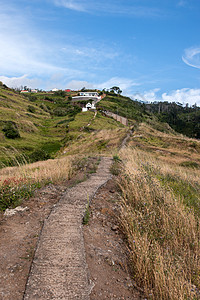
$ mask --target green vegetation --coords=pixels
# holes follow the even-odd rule
[[[90,217],[90,213],[89,206],[90,206],[89,202],[89,198],[88,198],[85,212],[83,218],[82,223],[83,225],[87,225],[89,222]]]
[[[23,178],[16,178],[12,177],[8,179],[5,179],[2,184],[1,182],[0,189],[0,210],[5,210],[8,208],[13,208],[19,205],[20,205],[22,200],[25,200],[32,196],[35,190],[35,189],[40,187],[40,183],[38,182],[33,182],[27,179]]]
[[[20,135],[17,127],[15,122],[11,121],[7,121],[5,124],[5,125],[2,130],[4,133],[6,138],[7,137],[9,139],[13,139],[20,138]]]
[[[180,103],[158,102],[159,103],[155,103],[147,104],[146,107],[149,111],[157,116],[159,121],[168,123],[173,129],[180,133],[182,133],[190,137],[200,138],[200,108],[195,105],[194,105],[190,108],[187,104],[185,107],[181,104]]]
[[[56,153],[64,146],[65,140],[68,130],[68,124],[73,121],[76,114],[80,112],[81,108],[70,104],[69,97],[65,92],[59,91],[54,94],[43,93],[22,95],[2,85],[0,87],[0,98],[1,96],[0,106],[0,167],[8,165],[17,165],[19,161],[22,162],[21,155],[23,155],[23,161],[30,162],[46,159],[51,157],[55,157]]]
[[[97,105],[98,109],[104,111],[102,110],[107,110],[120,115],[121,116],[125,117],[133,121],[133,122],[138,121],[140,122],[144,120],[150,115],[146,110],[145,105],[139,102],[130,99],[130,98],[119,95],[116,95],[111,93],[101,100]]]

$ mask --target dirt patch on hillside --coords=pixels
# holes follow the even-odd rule
[[[119,194],[117,190],[117,186],[113,179],[110,179],[106,185],[99,189],[92,201],[90,207],[90,219],[88,225],[84,226],[84,233],[87,261],[90,273],[90,277],[93,284],[93,288],[90,296],[91,300],[112,299],[124,300],[145,299],[140,297],[140,293],[135,289],[134,284],[130,277],[128,269],[128,251],[119,228],[116,215],[119,215]]]

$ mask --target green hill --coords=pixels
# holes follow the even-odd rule
[[[182,133],[188,133],[189,136],[199,136],[199,108],[196,107],[185,110],[177,104],[169,105],[167,110],[165,102],[165,109],[160,108],[159,104],[145,104],[120,95],[109,93],[97,104],[98,114],[93,121],[94,112],[82,113],[79,104],[71,101],[72,97],[76,93],[67,93],[63,91],[59,91],[54,93],[41,92],[36,94],[30,93],[22,94],[6,87],[5,85],[0,85],[0,161],[2,166],[7,165],[12,165],[24,160],[31,162],[39,160],[43,160],[57,156],[64,152],[68,154],[97,152],[95,153],[110,152],[114,152],[117,148],[129,129],[111,118],[106,117],[103,113],[106,110],[127,118],[129,123],[129,127],[135,130],[141,122],[145,123],[154,129],[166,134],[176,135],[176,133],[172,128]],[[181,117],[182,123],[178,123]],[[185,120],[183,128],[181,126]],[[91,122],[90,126],[86,125]],[[165,122],[169,122],[170,126]]]

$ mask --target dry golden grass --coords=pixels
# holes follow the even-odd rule
[[[135,131],[131,140],[129,144],[132,147],[137,147],[155,155],[156,157],[165,162],[171,162],[175,164],[180,164],[186,161],[190,161],[191,160],[200,163],[200,141],[190,138],[184,136],[175,132],[173,136],[171,132],[167,133],[161,132],[153,128],[145,123],[141,123]]]
[[[21,166],[15,167],[10,167],[4,168],[0,170],[0,183],[9,178],[13,178],[13,177],[17,179],[22,178],[30,179],[37,182],[52,182],[57,183],[64,180],[68,180],[70,178],[72,171],[72,162],[73,158],[69,156],[58,159],[43,161],[36,162],[31,164],[26,164]]]
[[[70,141],[69,142],[67,146],[63,151],[64,153],[69,155],[78,154],[93,154],[91,155],[98,154],[111,155],[116,152],[120,145],[122,140],[126,136],[127,130],[126,128],[118,128],[114,129],[104,129],[97,131],[95,131],[89,134],[84,132],[80,133],[78,137],[74,140]]]
[[[200,234],[199,229],[200,223],[199,206],[200,200],[198,191],[200,175],[199,170],[195,170],[191,169],[187,170],[177,166],[175,169],[173,164],[167,164],[155,159],[154,155],[129,148],[120,151],[120,157],[125,163],[123,174],[119,178],[119,182],[122,192],[122,207],[120,220],[129,245],[132,271],[134,278],[138,285],[143,289],[148,299],[169,300],[199,299],[200,281]],[[190,187],[190,197],[195,199],[194,203],[189,201],[184,205],[184,201],[185,194],[176,193],[177,186],[184,190],[184,183]],[[172,175],[175,180],[171,182]],[[170,186],[171,183],[175,184]]]

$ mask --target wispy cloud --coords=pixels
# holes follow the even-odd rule
[[[180,0],[177,5],[180,7],[185,7],[187,5],[187,1],[185,0]]]
[[[113,77],[107,80],[108,81],[98,83],[96,82],[80,81],[73,80],[73,81],[68,82],[68,86],[69,88],[77,90],[83,88],[81,87],[90,88],[96,88],[101,90],[105,88],[106,89],[108,89],[114,86],[119,86],[122,91],[123,89],[123,94],[125,94],[130,93],[131,89],[136,86],[140,85],[140,84],[133,80],[127,78]]]
[[[47,33],[44,39],[45,29],[42,30],[42,34],[26,16],[19,9],[9,5],[4,4],[3,8],[0,12],[0,39],[1,43],[0,58],[0,76],[4,76],[5,83],[10,82],[17,82],[25,85],[28,78],[38,78],[40,85],[43,83],[43,88],[51,87],[50,78],[52,78],[52,84],[57,84],[61,88],[65,87],[66,83],[76,78],[80,80],[84,78],[89,79],[96,75],[96,70],[110,66],[108,65],[119,56],[118,51],[110,46],[94,41],[87,41],[87,38],[81,39],[79,37],[71,39],[69,35],[69,42],[66,42],[67,38],[67,33],[64,39],[61,37],[57,43],[52,44],[52,40],[57,36],[57,32],[52,31],[50,36]],[[59,76],[60,80],[56,82],[55,77]],[[29,77],[23,77],[25,73]],[[35,80],[29,83],[34,84]]]
[[[55,5],[65,7],[65,8],[77,11],[86,12],[86,5],[84,4],[84,0],[82,3],[77,1],[69,0],[54,0]]]
[[[200,68],[200,47],[192,47],[188,49],[185,49],[184,54],[182,57],[182,60],[188,65],[196,68]]]
[[[37,88],[43,83],[42,80],[35,78],[34,79],[28,78],[28,76],[29,75],[25,74],[19,77],[14,77],[0,76],[0,81],[1,81],[9,87],[14,88],[16,88],[22,86],[27,86],[31,88]]]
[[[130,4],[121,0],[116,1],[110,0],[103,0],[99,1],[91,0],[51,0],[53,1],[55,5],[67,8],[73,10],[82,12],[86,12],[92,14],[104,13],[105,14],[127,15],[141,17],[156,17],[161,16],[161,10],[156,7],[142,5],[138,5]]]

